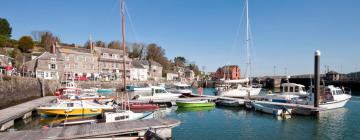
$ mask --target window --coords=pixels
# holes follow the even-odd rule
[[[117,62],[116,64],[116,68],[119,68],[119,64]]]
[[[299,92],[299,87],[297,85],[295,88],[295,92]]]
[[[127,115],[123,116],[121,116],[115,117],[115,120],[121,120],[128,119],[130,117]]]
[[[65,69],[70,69],[70,64],[65,64]]]
[[[50,58],[50,62],[52,63],[56,63],[56,58]]]
[[[67,107],[74,107],[74,103],[67,103]]]
[[[52,70],[56,70],[57,66],[56,68],[56,64],[50,64],[50,69]]]
[[[69,61],[70,57],[69,56],[65,56],[65,61]]]
[[[285,86],[284,91],[284,92],[288,92],[288,90],[289,90],[287,86]]]
[[[294,90],[294,88],[292,87],[290,87],[290,91],[288,92],[293,92]]]
[[[45,74],[44,78],[45,78],[49,77],[49,73],[47,72],[45,72]]]
[[[78,68],[78,64],[76,62],[74,65],[74,69],[77,69]]]
[[[51,72],[50,76],[51,74],[51,77],[56,78],[57,77],[57,73],[55,72]]]
[[[115,64],[113,62],[112,64],[112,68],[115,68]]]
[[[44,72],[42,71],[38,71],[37,73],[38,77],[43,78],[44,78]]]
[[[110,55],[108,53],[104,53],[101,55],[105,58],[106,58]]]
[[[112,57],[113,59],[117,59],[117,55],[116,54],[112,54]]]

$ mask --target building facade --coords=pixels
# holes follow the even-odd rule
[[[130,70],[131,76],[130,80],[137,81],[144,81],[148,80],[148,69],[145,68],[139,60],[133,60],[132,63]]]
[[[240,79],[240,70],[239,66],[235,65],[226,65],[228,66],[224,66],[220,68],[218,68],[215,74],[216,78],[219,79],[226,79],[235,80]]]
[[[148,72],[148,78],[149,80],[153,80],[157,81],[162,80],[162,65],[155,61],[151,60],[140,60],[140,61],[144,68],[146,68]]]
[[[98,57],[95,53],[93,53],[91,49],[82,48],[70,46],[62,45],[58,46],[57,45],[58,54],[60,54],[63,58],[63,67],[58,71],[60,71],[64,74],[64,78],[78,80],[87,80],[92,79],[99,78],[99,74]]]
[[[24,65],[24,72],[27,73],[27,74],[37,78],[50,79],[59,79],[62,74],[61,68],[63,67],[63,58],[60,54],[45,52],[39,56],[29,61],[27,61]]]
[[[101,77],[107,80],[119,80],[123,79],[123,74],[126,73],[126,78],[130,80],[131,75],[130,71],[131,63],[131,59],[127,56],[129,55],[124,55],[123,51],[118,49],[114,49],[98,47],[94,47],[95,54],[98,56],[98,62],[100,77]],[[124,72],[124,68],[123,64],[125,63],[126,72]]]

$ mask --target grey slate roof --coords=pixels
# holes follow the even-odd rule
[[[141,61],[137,60],[133,60],[132,63],[132,67],[135,68],[144,69],[146,68],[142,65]]]

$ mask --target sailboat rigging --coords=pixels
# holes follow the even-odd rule
[[[261,89],[262,88],[256,88],[252,87],[251,76],[251,66],[250,47],[250,30],[249,15],[248,0],[245,0],[245,5],[246,25],[246,38],[245,42],[246,50],[246,70],[245,79],[235,80],[227,80],[225,79],[224,83],[227,84],[231,84],[231,86],[230,87],[218,88],[218,95],[222,96],[233,97],[244,97],[253,95],[257,95],[260,93]],[[246,83],[246,86],[244,87],[239,83]]]

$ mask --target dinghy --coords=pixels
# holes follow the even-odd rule
[[[256,112],[257,111],[258,111],[274,115],[275,116],[277,116],[290,115],[292,111],[292,109],[286,108],[282,106],[271,105],[269,104],[264,104],[252,102],[252,105]]]
[[[210,102],[206,100],[195,100],[191,101],[176,101],[176,105],[179,107],[210,107],[215,106],[215,103],[214,102]]]

